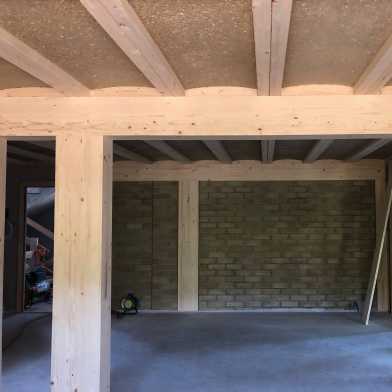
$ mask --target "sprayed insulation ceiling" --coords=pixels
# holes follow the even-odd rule
[[[210,86],[236,86],[256,88],[255,56],[252,19],[251,0],[129,0],[175,71],[186,89]],[[327,84],[352,86],[387,38],[392,32],[392,0],[295,0],[293,9],[287,55],[284,86],[315,84]],[[119,86],[151,86],[146,79],[95,21],[77,0],[2,0],[0,4],[0,26],[4,28],[68,72],[91,89]],[[4,61],[0,61],[0,88],[39,87],[44,84]]]

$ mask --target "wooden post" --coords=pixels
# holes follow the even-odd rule
[[[388,312],[390,308],[389,266],[389,261],[387,255],[387,241],[383,243],[384,248],[381,257],[381,261],[379,274],[377,282],[377,310],[380,312]],[[376,231],[377,243],[382,234],[386,211],[386,197],[385,180],[380,179],[375,181],[376,215]]]
[[[388,224],[390,216],[392,201],[392,187],[388,187],[387,196],[387,201],[381,230],[377,237],[377,241],[374,254],[370,278],[364,307],[362,315],[362,319],[366,326],[367,324],[368,326],[376,285],[378,279],[383,256],[384,254],[386,237]]]
[[[1,375],[2,363],[2,331],[3,299],[4,275],[4,239],[5,217],[5,206],[6,184],[6,174],[7,152],[7,142],[5,138],[0,138],[0,310],[1,314],[0,323],[0,391],[2,390],[1,381],[2,373]]]
[[[388,236],[389,234],[388,248],[387,246],[388,251],[389,271],[389,285],[390,293],[389,291],[390,305],[390,312],[392,312],[392,221],[390,218],[389,223],[389,228],[388,226],[389,231]],[[387,180],[388,187],[392,187],[392,160],[387,161],[387,176],[388,182]]]
[[[108,392],[110,388],[110,364],[111,248],[112,170],[112,140],[102,136],[71,133],[56,137],[56,178],[54,290],[52,350],[51,392]]]
[[[199,218],[199,182],[196,180],[183,180],[179,182],[179,219],[178,228],[179,232],[178,245],[178,311],[198,311],[198,248],[199,228],[198,224]]]

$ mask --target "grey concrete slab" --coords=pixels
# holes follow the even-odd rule
[[[388,316],[376,316],[367,328],[360,324],[359,314],[351,313],[241,313],[159,314],[145,314],[113,321],[112,344],[112,392],[191,391],[235,392],[272,391],[308,392],[321,391],[390,391],[392,387],[392,318]],[[50,341],[50,318],[32,323],[27,332],[5,352],[3,381],[5,392],[35,392],[49,391]]]

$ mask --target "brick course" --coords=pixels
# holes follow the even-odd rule
[[[375,204],[373,183],[369,181],[315,181],[309,182],[200,182],[200,241],[199,264],[199,309],[236,309],[269,307],[332,308],[347,308],[355,301],[361,301],[366,291],[375,239]]]
[[[113,186],[113,264],[112,287],[112,307],[117,307],[121,297],[131,291],[141,300],[141,309],[177,309],[177,218],[178,190],[177,183],[169,182],[115,182]]]

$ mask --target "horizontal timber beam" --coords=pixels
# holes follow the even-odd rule
[[[281,139],[364,138],[385,138],[392,135],[392,95],[353,95],[349,96],[209,96],[175,97],[68,97],[26,98],[0,97],[0,136],[21,137],[56,136],[68,131],[87,132],[120,138],[139,139],[168,139],[172,138],[207,139],[259,139],[268,138]]]
[[[384,181],[385,169],[383,160],[367,160],[356,162],[346,162],[330,160],[320,160],[310,164],[294,160],[285,160],[283,161],[275,161],[267,165],[263,164],[259,161],[235,161],[230,165],[215,161],[200,161],[186,165],[176,162],[160,161],[149,165],[133,162],[115,162],[114,167],[114,181],[179,181],[184,180],[213,181],[292,181],[355,180],[377,180]]]

